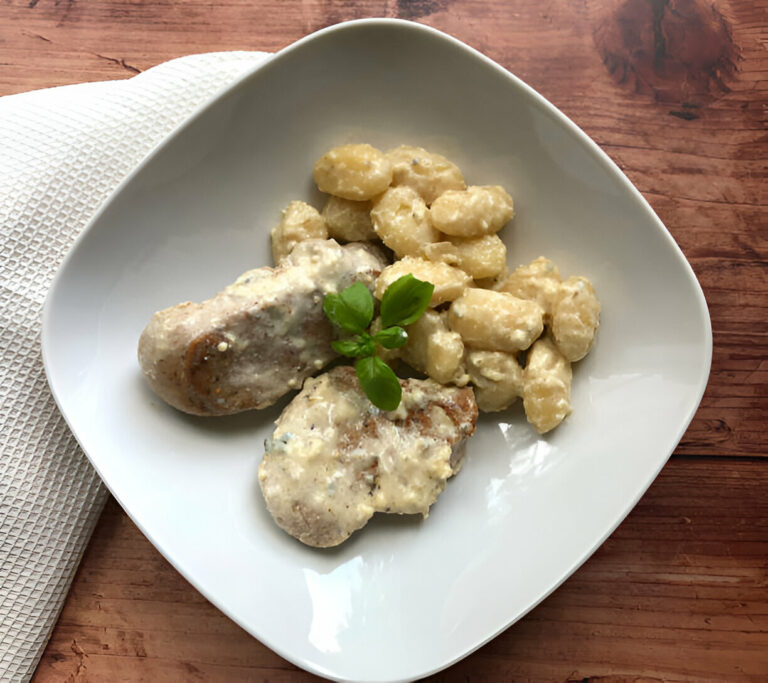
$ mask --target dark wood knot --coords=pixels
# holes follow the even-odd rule
[[[701,107],[729,92],[728,83],[734,79],[738,70],[739,52],[726,19],[713,5],[701,0],[624,0],[612,8],[595,27],[594,38],[599,53],[615,82],[638,93],[651,95],[655,101],[677,107],[670,114],[686,120],[698,119]]]

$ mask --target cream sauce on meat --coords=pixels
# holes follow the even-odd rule
[[[339,291],[358,280],[371,287],[382,266],[381,258],[360,245],[340,246],[332,240],[310,240],[299,244],[278,268],[261,268],[246,272],[212,299],[199,303],[187,303],[156,313],[139,341],[139,360],[143,371],[153,389],[170,404],[185,411],[200,414],[226,414],[248,409],[266,407],[290,390],[299,388],[304,378],[317,372],[337,355],[329,345],[335,333],[321,306],[325,294]]]
[[[442,403],[451,402],[460,389],[442,387],[430,380],[409,380],[404,382],[402,402],[396,411],[383,412],[373,406],[359,389],[352,368],[340,367],[320,377],[306,380],[303,390],[284,411],[271,438],[266,443],[266,453],[259,470],[259,478],[268,507],[280,526],[304,542],[317,546],[335,545],[364,525],[375,512],[427,515],[430,507],[444,489],[446,482],[460,467],[454,460],[454,445],[473,431],[476,411],[468,413],[457,423]]]

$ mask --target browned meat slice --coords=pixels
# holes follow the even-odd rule
[[[291,389],[300,388],[304,379],[320,370],[337,355],[330,346],[334,332],[322,309],[324,294],[338,291],[359,280],[371,287],[385,264],[380,254],[361,244],[338,245],[334,240],[309,240],[299,244],[278,268],[265,267],[246,272],[215,297],[201,303],[183,303],[156,313],[143,332],[138,345],[139,363],[150,386],[162,399],[182,411],[199,415],[222,415],[269,406]]]
[[[430,507],[444,489],[447,480],[461,468],[464,440],[473,433],[478,412],[472,389],[441,385],[431,380],[401,379],[403,395],[399,409],[385,413],[373,406],[362,392],[353,368],[343,365],[305,383],[303,389],[285,409],[276,423],[276,429],[265,445],[266,451],[259,469],[259,479],[268,509],[279,526],[305,544],[317,547],[337,546],[366,523],[375,512],[427,515]]]

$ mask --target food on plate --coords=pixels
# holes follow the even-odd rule
[[[407,327],[408,340],[401,347],[379,350],[378,355],[387,362],[400,360],[438,382],[462,386],[469,382],[474,386],[480,410],[491,412],[505,410],[521,396],[528,419],[541,434],[557,426],[570,413],[570,363],[582,359],[593,346],[599,324],[600,304],[590,281],[578,276],[563,281],[555,263],[542,256],[509,272],[507,268],[507,247],[497,234],[514,216],[513,199],[501,185],[468,186],[459,168],[443,156],[418,147],[402,145],[383,154],[370,146],[346,145],[327,152],[316,164],[315,170],[329,166],[328,159],[365,158],[371,163],[355,165],[364,185],[381,182],[379,193],[370,197],[370,220],[375,236],[394,252],[396,261],[384,269],[376,284],[377,297],[393,282],[407,273],[434,286],[430,307],[421,319]],[[324,215],[355,213],[354,224],[365,226],[357,233],[371,238],[362,214],[369,204],[344,200],[348,193],[318,179],[319,188],[331,194]],[[388,186],[383,188],[382,158],[390,164],[391,178]],[[372,329],[382,329],[378,319]]]
[[[476,288],[466,290],[463,295],[452,303],[448,313],[448,322],[451,329],[459,333],[464,341],[472,347],[481,349],[513,352],[527,349],[543,332],[543,311],[535,301],[517,298],[510,294]]]
[[[508,272],[506,246],[497,233],[514,215],[513,199],[501,185],[468,186],[459,168],[444,156],[404,144],[385,153],[368,144],[348,144],[328,150],[315,164],[314,177],[319,189],[330,194],[321,212],[303,201],[293,201],[283,210],[281,220],[271,233],[274,262],[279,268],[250,271],[212,300],[199,304],[185,303],[157,314],[141,337],[139,356],[145,375],[156,392],[175,407],[197,414],[214,415],[265,407],[323,367],[339,353],[355,358],[364,391],[382,407],[397,399],[381,387],[399,385],[387,362],[401,361],[438,382],[458,386],[473,384],[481,411],[504,411],[521,396],[529,420],[541,433],[555,427],[570,411],[570,382],[563,368],[583,358],[593,346],[599,324],[600,304],[590,280],[577,276],[563,280],[556,265],[544,256]],[[379,298],[406,274],[432,286],[427,313],[407,324],[374,316],[373,302],[365,325],[350,339],[339,339],[320,308],[325,294],[335,294],[360,278]],[[395,261],[390,263],[359,245],[379,240],[394,253]],[[545,392],[548,372],[557,391],[557,401]],[[349,256],[341,258],[344,249],[362,255],[359,263]],[[342,248],[333,239],[350,244]]]
[[[388,188],[392,179],[392,165],[382,152],[367,144],[348,144],[331,149],[316,162],[314,168],[314,180],[321,191],[347,199],[360,201],[371,199]]]
[[[399,380],[389,365],[382,358],[380,352],[398,348],[406,342],[407,334],[402,327],[416,321],[426,311],[433,289],[433,285],[420,281],[409,274],[400,278],[389,286],[381,298],[380,313],[375,329],[369,332],[375,309],[374,300],[368,288],[361,283],[356,283],[340,292],[326,295],[323,304],[323,311],[332,323],[353,336],[332,342],[332,347],[344,356],[357,359],[354,364],[356,374],[362,389],[373,405],[382,410],[394,410],[399,406],[402,392]]]
[[[466,369],[470,380],[475,388],[475,394],[479,409],[484,412],[496,412],[505,410],[514,403],[523,392],[523,371],[516,354],[501,351],[469,350],[466,356]]]
[[[386,155],[392,166],[392,186],[408,186],[417,192],[424,200],[427,205],[432,204],[435,199],[448,190],[462,190],[467,187],[464,178],[458,167],[442,155],[430,152],[420,147],[402,145],[388,151]]]
[[[373,228],[370,212],[372,207],[370,201],[354,201],[330,195],[321,213],[327,226],[328,236],[342,242],[363,241],[376,240],[377,236]]]
[[[464,238],[475,237],[496,233],[511,220],[514,214],[512,198],[501,186],[471,186],[465,190],[448,190],[434,200],[430,208],[430,217],[435,228],[447,235]]]
[[[395,411],[387,412],[376,409],[361,390],[353,369],[349,366],[340,366],[318,377],[307,379],[302,390],[285,409],[276,424],[276,429],[265,445],[266,452],[259,469],[259,480],[267,507],[278,525],[303,543],[317,547],[336,546],[365,525],[375,512],[427,515],[430,508],[462,463],[464,441],[474,432],[477,410],[472,389],[443,386],[431,380],[402,379],[402,402]]]
[[[302,201],[292,201],[282,212],[281,221],[271,232],[271,241],[274,263],[279,264],[293,249],[299,242],[310,239],[327,239],[329,235],[324,219],[315,208]]]
[[[407,186],[390,187],[374,201],[371,216],[373,227],[377,235],[387,247],[393,250],[398,258],[419,253],[423,245],[438,240],[439,234],[431,223],[427,206],[421,196],[414,190]]]
[[[587,278],[574,276],[567,279],[560,287],[555,298],[552,315],[552,332],[554,341],[558,348],[569,361],[574,362],[583,358],[592,347],[599,322],[600,305],[593,287]]]
[[[544,312],[544,319],[545,323],[551,322],[552,314],[562,280],[557,266],[547,258],[540,257],[528,264],[517,267],[510,275],[492,287],[496,290],[509,293],[519,298],[534,300],[539,304]]]
[[[469,379],[464,367],[465,346],[459,333],[450,330],[446,322],[446,314],[429,310],[417,321],[407,327],[408,340],[398,351],[397,355],[410,366],[442,384],[452,383],[458,386],[465,386]]]
[[[601,308],[591,281],[576,275],[563,281],[556,264],[543,256],[508,272],[506,246],[497,233],[514,217],[513,199],[501,185],[467,186],[460,169],[444,156],[404,144],[385,153],[367,144],[348,144],[328,150],[313,166],[318,189],[329,194],[321,212],[301,200],[289,203],[271,234],[274,266],[250,270],[213,298],[199,304],[185,303],[156,313],[139,339],[139,362],[150,385],[159,396],[180,410],[199,415],[222,415],[269,406],[292,389],[300,390],[278,418],[259,469],[259,480],[267,507],[278,525],[307,546],[338,546],[377,512],[426,515],[462,463],[464,442],[474,431],[478,412],[504,412],[520,398],[528,421],[541,435],[557,427],[571,411],[572,363],[581,360],[594,345]],[[389,365],[401,361],[428,379],[400,379]],[[353,362],[316,374],[340,354]]]
[[[542,434],[559,425],[572,410],[570,398],[572,375],[571,364],[549,337],[543,337],[534,343],[527,357],[524,371],[522,392],[524,408],[528,421]]]
[[[139,363],[150,386],[162,399],[182,411],[199,415],[224,415],[268,406],[293,389],[299,389],[305,378],[317,372],[338,355],[330,346],[335,334],[321,307],[324,296],[359,281],[371,288],[386,263],[375,248],[355,243],[342,247],[332,240],[301,241],[277,268],[264,267],[246,272],[213,298],[201,303],[183,303],[155,314],[141,335],[138,348]]]
[[[563,282],[555,264],[542,256],[528,264],[519,267],[508,277],[494,286],[498,290],[537,302],[544,311],[544,320],[548,333],[533,345],[526,358],[522,396],[525,412],[528,419],[541,434],[555,428],[572,410],[570,398],[572,374],[571,364],[584,358],[594,344],[599,322],[601,307],[591,282],[584,277],[572,276]],[[483,410],[483,403],[478,396],[478,402]]]
[[[420,280],[429,282],[435,286],[429,305],[435,307],[458,298],[470,284],[472,280],[468,274],[460,269],[441,262],[434,262],[418,257],[407,256],[385,268],[377,280],[375,293],[377,297],[381,298],[384,292],[395,280],[406,274],[411,274]]]
[[[507,249],[496,233],[484,236],[471,238],[445,237],[446,241],[423,245],[420,251],[428,260],[439,261],[457,266],[475,280],[487,278],[493,278],[504,272],[506,265]]]

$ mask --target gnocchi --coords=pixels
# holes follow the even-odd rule
[[[456,245],[449,241],[441,241],[423,244],[419,250],[419,254],[428,260],[434,262],[444,263],[450,265],[457,265],[459,261],[458,251]]]
[[[534,343],[528,356],[523,374],[523,401],[525,413],[529,422],[542,434],[554,429],[572,411],[570,398],[572,377],[571,364],[548,337],[543,337]]]
[[[394,281],[407,274],[411,274],[419,280],[430,282],[435,286],[429,305],[435,307],[443,303],[457,299],[471,283],[471,279],[464,271],[441,262],[431,262],[421,258],[407,256],[384,269],[377,280],[375,292],[376,296],[381,299],[385,291]]]
[[[433,310],[428,310],[416,322],[407,327],[408,341],[400,350],[400,358],[417,370],[426,374],[433,379],[443,384],[452,383],[464,387],[470,380],[463,367],[464,345],[461,336],[449,329],[443,316]]]
[[[300,241],[311,239],[327,239],[329,235],[324,219],[315,208],[301,201],[292,201],[282,212],[281,222],[271,231],[271,241],[274,264],[279,264],[293,249]]]
[[[540,257],[526,265],[520,266],[495,288],[499,291],[507,292],[517,297],[536,301],[543,309],[546,323],[551,319],[553,309],[560,289],[561,277],[557,266],[551,261],[544,257]]]
[[[466,368],[471,381],[475,388],[475,393],[478,406],[483,412],[498,412],[506,409],[522,395],[523,387],[523,370],[519,363],[515,354],[497,351],[472,350],[466,356]]]
[[[386,190],[392,179],[392,165],[381,151],[367,144],[350,144],[334,148],[321,157],[314,166],[314,180],[321,191],[350,200],[368,200]]]
[[[321,213],[325,220],[329,236],[337,241],[346,242],[375,240],[377,236],[372,224],[370,214],[372,205],[370,201],[356,201],[330,195]]]
[[[386,156],[392,166],[392,186],[408,186],[415,190],[429,206],[437,198],[448,190],[464,190],[466,186],[463,175],[457,166],[440,154],[432,153],[420,147],[402,145],[386,152]]]
[[[581,277],[569,277],[559,288],[552,316],[552,332],[555,343],[566,358],[572,362],[582,359],[592,347],[599,324],[599,317],[601,308],[593,287],[588,279]]]
[[[451,304],[448,314],[449,328],[459,333],[466,344],[470,347],[489,350],[513,352],[526,349],[541,335],[543,328],[543,312],[540,306],[535,302],[518,298],[506,293],[480,289],[467,289],[463,295]]]
[[[492,289],[500,292],[499,285],[510,275],[506,264],[498,275],[492,277],[482,278],[474,278],[475,286],[485,289]]]
[[[416,191],[407,186],[391,187],[375,201],[371,213],[372,224],[376,233],[386,246],[393,250],[398,258],[418,254],[423,244],[438,240],[439,235],[430,222],[426,204]]]
[[[509,272],[507,265],[507,248],[497,234],[515,215],[513,198],[500,185],[468,186],[459,168],[446,157],[415,146],[402,145],[384,152],[365,144],[336,147],[318,159],[313,173],[319,189],[330,195],[320,215],[309,206],[294,207],[272,234],[276,261],[302,239],[324,235],[345,242],[377,239],[394,252],[396,261],[384,269],[377,281],[375,293],[380,300],[388,286],[407,272],[434,285],[429,310],[407,330],[410,338],[402,348],[379,352],[387,362],[398,359],[442,383],[473,384],[479,409],[488,412],[505,410],[520,397],[528,420],[542,434],[554,428],[570,413],[571,363],[582,359],[592,347],[599,324],[600,304],[592,284],[584,277],[563,278],[554,262],[542,256]]]
[[[474,279],[491,278],[500,274],[506,266],[506,247],[498,235],[493,234],[475,238],[452,238],[450,241],[453,246],[457,261],[457,265]]]
[[[434,226],[444,234],[459,237],[478,237],[498,232],[514,215],[512,198],[501,186],[472,186],[464,190],[448,190],[435,199],[430,209],[431,218]]]

